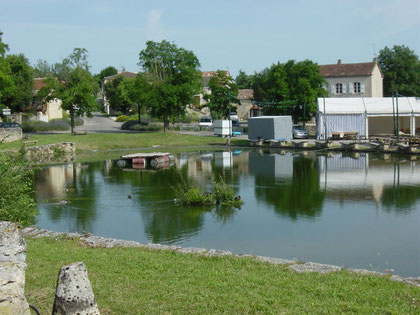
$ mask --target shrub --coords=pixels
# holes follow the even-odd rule
[[[127,130],[146,131],[155,131],[160,130],[160,127],[156,125],[149,125],[149,122],[145,121],[144,122],[142,117],[141,120],[141,124],[139,124],[137,120],[129,120],[123,123],[121,127],[122,130]]]
[[[223,203],[230,203],[235,201],[235,196],[233,188],[232,188],[225,183],[222,177],[218,177],[220,178],[214,182],[213,183],[213,187],[212,191],[213,197],[216,201]]]
[[[160,126],[156,125],[143,126],[143,125],[136,124],[129,130],[142,131],[147,131],[151,132],[154,131],[158,131],[162,129]]]
[[[130,117],[126,115],[120,115],[122,116],[118,116],[116,119],[116,122],[125,122],[131,119],[130,118]]]
[[[25,158],[24,152],[22,149],[21,152],[17,154],[6,155],[0,152],[0,172],[1,176],[0,185],[0,220],[18,222],[24,226],[34,224],[36,216],[38,212],[36,208],[36,203],[33,197],[34,193],[32,186],[32,180],[33,170],[29,168],[28,163]]]
[[[33,132],[57,130],[65,131],[70,129],[70,123],[64,120],[53,120],[47,123],[47,122],[40,121],[36,120],[28,120],[30,121],[26,121],[22,122],[22,130],[25,132]]]

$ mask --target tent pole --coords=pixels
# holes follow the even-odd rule
[[[395,112],[394,97],[394,93],[392,93],[392,99],[393,115],[393,129],[395,137],[397,135],[396,132],[396,127]]]
[[[400,140],[400,136],[399,138],[400,133],[399,130],[400,130],[399,121],[399,111],[398,96],[398,92],[396,90],[396,103],[397,119],[397,141],[399,144]]]

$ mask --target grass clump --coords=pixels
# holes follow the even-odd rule
[[[70,124],[70,119],[66,118],[60,119],[53,119],[48,122],[41,121],[37,120],[30,120],[22,122],[21,127],[24,132],[35,132],[58,131],[65,131],[70,130],[71,122]],[[84,124],[83,118],[77,117],[75,120],[75,126],[80,126]]]

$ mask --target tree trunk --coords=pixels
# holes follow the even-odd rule
[[[71,126],[71,134],[74,134],[74,124],[75,126],[74,121],[74,107],[72,106],[70,110]]]
[[[169,119],[166,117],[164,117],[164,132],[166,132],[169,126]]]
[[[140,126],[141,122],[141,117],[140,116],[141,106],[142,105],[138,104],[138,122]]]

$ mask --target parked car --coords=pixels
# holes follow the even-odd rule
[[[199,121],[199,126],[202,126],[209,127],[213,125],[212,118],[209,116],[202,116]]]
[[[294,139],[307,139],[309,136],[309,134],[306,128],[302,126],[293,126],[292,129],[292,134]]]
[[[235,119],[233,119],[232,122],[232,127],[240,127],[240,125],[239,120]]]
[[[237,120],[238,122],[239,118],[236,112],[231,112],[229,116],[230,116],[230,120],[234,121],[232,120]]]
[[[12,122],[0,122],[0,128],[13,128],[20,127],[22,126],[18,123]]]

